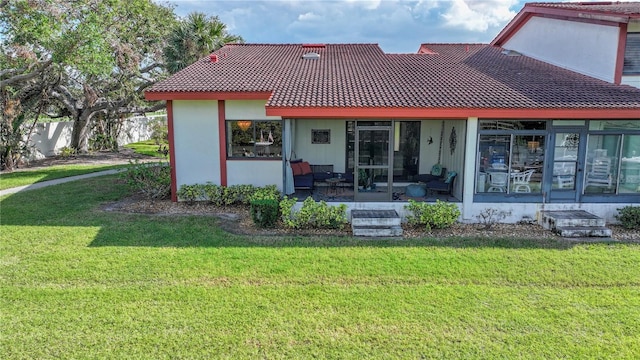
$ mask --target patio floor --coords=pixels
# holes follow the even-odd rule
[[[320,186],[316,185],[313,190],[298,190],[291,196],[295,197],[300,201],[304,201],[307,197],[312,196],[315,201],[319,201],[323,200],[327,202],[339,202],[343,203],[354,202],[354,190],[351,188],[343,187],[333,188],[326,186]],[[447,194],[439,193],[427,194],[422,197],[410,197],[405,194],[405,190],[406,186],[393,186],[393,202],[406,202],[410,199],[417,201],[434,202],[438,200],[450,202],[459,202],[460,200],[453,196]]]

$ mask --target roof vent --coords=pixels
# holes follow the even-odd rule
[[[315,52],[310,52],[302,55],[302,58],[305,59],[312,60],[316,60],[320,59],[320,54],[319,54]]]
[[[521,53],[518,52],[514,50],[505,49],[501,52],[503,55],[516,57],[517,56],[521,56]]]

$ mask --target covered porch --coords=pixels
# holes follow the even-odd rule
[[[465,152],[466,120],[450,119],[369,120],[365,119],[352,120],[342,119],[284,119],[282,136],[283,142],[283,193],[302,199],[311,196],[317,200],[341,202],[405,202],[411,199],[422,201],[461,201]]]

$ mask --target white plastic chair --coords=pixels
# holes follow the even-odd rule
[[[505,172],[489,172],[489,187],[487,192],[506,192],[508,181],[509,174]]]
[[[611,164],[611,158],[595,158],[592,163],[591,170],[587,173],[586,180],[586,186],[608,187],[612,187]]]
[[[530,185],[529,185],[531,177],[535,170],[531,169],[523,172],[512,173],[511,176],[512,180],[513,192],[518,193],[530,193],[531,191]]]

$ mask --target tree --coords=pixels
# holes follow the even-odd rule
[[[32,87],[41,88],[47,99],[46,106],[36,105],[46,109],[50,117],[70,116],[74,123],[71,146],[80,151],[88,151],[88,135],[92,118],[99,114],[116,117],[122,114],[139,113],[161,108],[165,105],[160,103],[150,106],[143,101],[142,92],[165,74],[162,61],[162,53],[168,36],[175,23],[175,16],[172,9],[155,3],[150,0],[78,0],[74,1],[56,0],[5,0],[0,3],[0,32],[2,43],[0,90],[4,104],[16,100],[26,110],[20,94],[33,93]]]
[[[229,43],[240,43],[244,41],[241,36],[229,34],[224,23],[221,22],[217,16],[207,17],[204,13],[195,12],[190,14],[184,19],[172,31],[166,48],[164,54],[167,70],[171,73],[176,73],[201,58]]]

